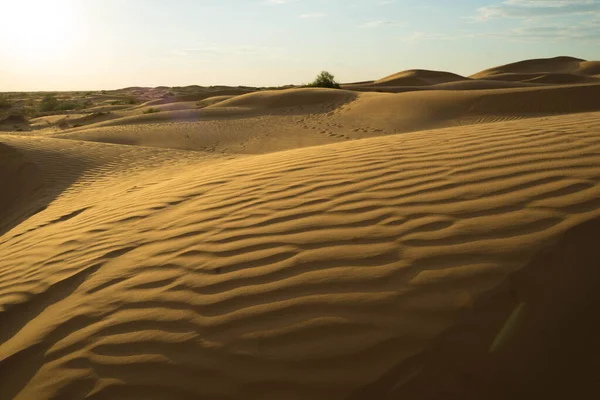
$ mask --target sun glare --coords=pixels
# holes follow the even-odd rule
[[[60,60],[70,53],[77,37],[75,5],[72,1],[23,0],[2,2],[3,20],[0,29],[2,36],[3,49],[6,53],[2,56],[21,63],[34,63],[49,64]]]

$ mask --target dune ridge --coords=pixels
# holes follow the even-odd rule
[[[600,342],[596,338],[599,275],[596,242],[600,227],[600,63],[569,57],[521,61],[489,69],[469,77],[439,71],[409,70],[382,79],[342,85],[342,89],[225,87],[133,87],[114,91],[57,93],[57,100],[76,102],[88,108],[38,114],[38,118],[9,117],[41,102],[39,94],[11,95],[0,135],[0,400],[81,399],[357,400],[386,399],[543,399],[583,397],[595,390]]]
[[[468,78],[453,73],[442,71],[423,70],[418,69],[414,70],[406,70],[380,79],[371,84],[374,86],[378,85],[397,86],[416,86],[429,85],[452,82],[457,81],[468,80]]]
[[[398,365],[425,351],[431,343],[473,310],[477,300],[529,263],[537,253],[557,243],[566,231],[600,215],[600,112],[458,127],[378,137],[227,160],[206,157],[206,153],[51,139],[3,136],[4,145],[25,155],[42,170],[60,164],[53,174],[56,182],[78,176],[48,207],[9,230],[0,240],[0,313],[3,323],[0,351],[0,398],[62,398],[118,399],[143,396],[150,399],[178,398],[253,399],[347,399],[375,382]]]
[[[520,61],[484,70],[470,76],[470,78],[479,79],[499,74],[514,73],[574,73],[586,71],[585,67],[588,62],[585,60],[573,57],[563,56],[558,57],[534,59]]]
[[[24,158],[18,151],[10,147],[0,143],[0,193],[3,193],[0,197],[0,235],[9,230],[15,225],[36,211],[36,198],[42,197],[43,186],[40,177],[41,173],[35,164],[28,162]]]
[[[407,70],[373,81],[356,82],[342,85],[343,89],[362,91],[400,93],[413,91],[436,90],[480,90],[502,88],[531,87],[538,85],[563,85],[567,84],[600,83],[598,76],[600,72],[600,61],[589,61],[572,57],[560,56],[555,58],[525,60],[491,68],[466,77],[451,72],[424,70]]]
[[[474,312],[444,334],[424,352],[392,368],[378,380],[352,396],[349,400],[370,398],[389,399],[411,399],[459,397],[465,399],[529,399],[533,396],[550,399],[585,397],[596,390],[595,372],[598,365],[596,356],[600,350],[599,344],[593,333],[600,322],[595,310],[600,301],[597,289],[600,282],[600,275],[597,270],[598,258],[595,239],[600,233],[600,219],[596,218],[569,229],[553,246],[539,253],[526,265],[512,274],[500,285],[474,304]]]
[[[588,61],[578,58],[561,56],[552,58],[525,60],[488,69],[477,73],[469,77],[470,79],[484,80],[515,81],[548,84],[598,83],[598,76],[593,76],[598,74],[600,70],[600,64],[596,61]]]
[[[358,93],[350,91],[315,89],[268,91],[237,96],[198,110],[163,111],[155,114],[131,116],[69,130],[52,136],[59,138],[163,147],[221,153],[235,153],[256,154],[346,141],[405,132],[524,118],[533,118],[562,113],[576,113],[600,110],[600,103],[594,100],[600,95],[600,84],[573,85],[485,90],[427,91],[394,94],[382,93]]]

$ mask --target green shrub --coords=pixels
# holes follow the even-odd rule
[[[112,101],[110,104],[113,105],[134,105],[139,103],[139,101],[134,97],[133,97],[125,99]]]
[[[22,111],[22,114],[27,118],[34,118],[38,116],[39,116],[37,108],[33,106],[25,106]]]
[[[65,111],[73,110],[81,108],[81,106],[78,102],[72,101],[59,101],[54,94],[46,94],[42,99],[40,103],[38,108],[40,112]]]
[[[42,99],[39,105],[39,111],[43,112],[54,111],[58,105],[58,101],[55,96],[54,94],[46,94]]]
[[[66,101],[62,102],[59,102],[54,110],[59,111],[66,111],[73,110],[81,108],[80,104],[76,102],[72,101]]]
[[[312,83],[305,86],[311,87],[332,88],[339,89],[340,85],[336,82],[334,76],[330,73],[326,71],[322,71],[315,79]]]
[[[0,96],[0,108],[10,108],[12,105],[11,101],[9,100],[8,96]]]
[[[157,113],[161,111],[161,109],[157,108],[152,108],[152,107],[143,111],[143,114],[150,114]]]

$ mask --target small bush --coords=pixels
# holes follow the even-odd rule
[[[68,118],[64,118],[57,122],[57,126],[62,129],[68,129],[70,126]]]
[[[59,102],[56,108],[54,109],[57,111],[66,111],[73,110],[81,108],[79,104],[79,103],[72,101],[66,101],[64,102]]]
[[[81,108],[80,104],[74,101],[60,101],[56,98],[54,94],[46,94],[42,99],[38,107],[40,112],[65,111],[73,110]]]
[[[139,103],[139,101],[134,97],[133,97],[125,99],[117,100],[110,102],[111,105],[134,105]]]
[[[0,108],[8,108],[12,107],[12,104],[8,97],[9,96],[0,96]]]
[[[54,111],[58,105],[58,101],[55,96],[56,95],[50,94],[46,94],[42,99],[39,105],[39,111],[43,112]]]
[[[157,108],[152,108],[152,107],[143,111],[143,114],[150,114],[157,113],[161,111],[161,109]]]
[[[326,71],[322,71],[315,79],[312,83],[305,86],[311,87],[332,88],[339,89],[340,85],[336,82],[334,76],[330,73]]]
[[[25,106],[22,111],[22,114],[27,118],[34,118],[40,115],[36,107],[34,106]]]

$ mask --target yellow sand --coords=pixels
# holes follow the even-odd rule
[[[67,132],[59,138],[0,136],[0,399],[324,399],[442,398],[433,395],[476,393],[473,398],[492,398],[508,387],[493,381],[517,364],[531,380],[540,371],[518,357],[527,343],[518,327],[531,325],[556,303],[541,302],[544,287],[561,294],[559,282],[571,282],[576,289],[594,280],[574,274],[592,265],[576,256],[599,229],[580,231],[581,224],[600,217],[600,139],[599,84],[560,87],[392,94],[308,89],[248,94],[225,99],[196,112],[200,120],[106,125]],[[562,253],[539,262],[539,253],[550,248]],[[168,111],[129,118],[165,118]],[[540,387],[573,383],[565,378]],[[519,271],[538,271],[525,281]],[[462,365],[450,348],[465,354]],[[568,289],[573,305],[579,291]],[[554,318],[551,331],[565,321]],[[587,386],[583,380],[570,393]],[[469,379],[452,371],[467,371]],[[541,346],[545,338],[530,339]]]

